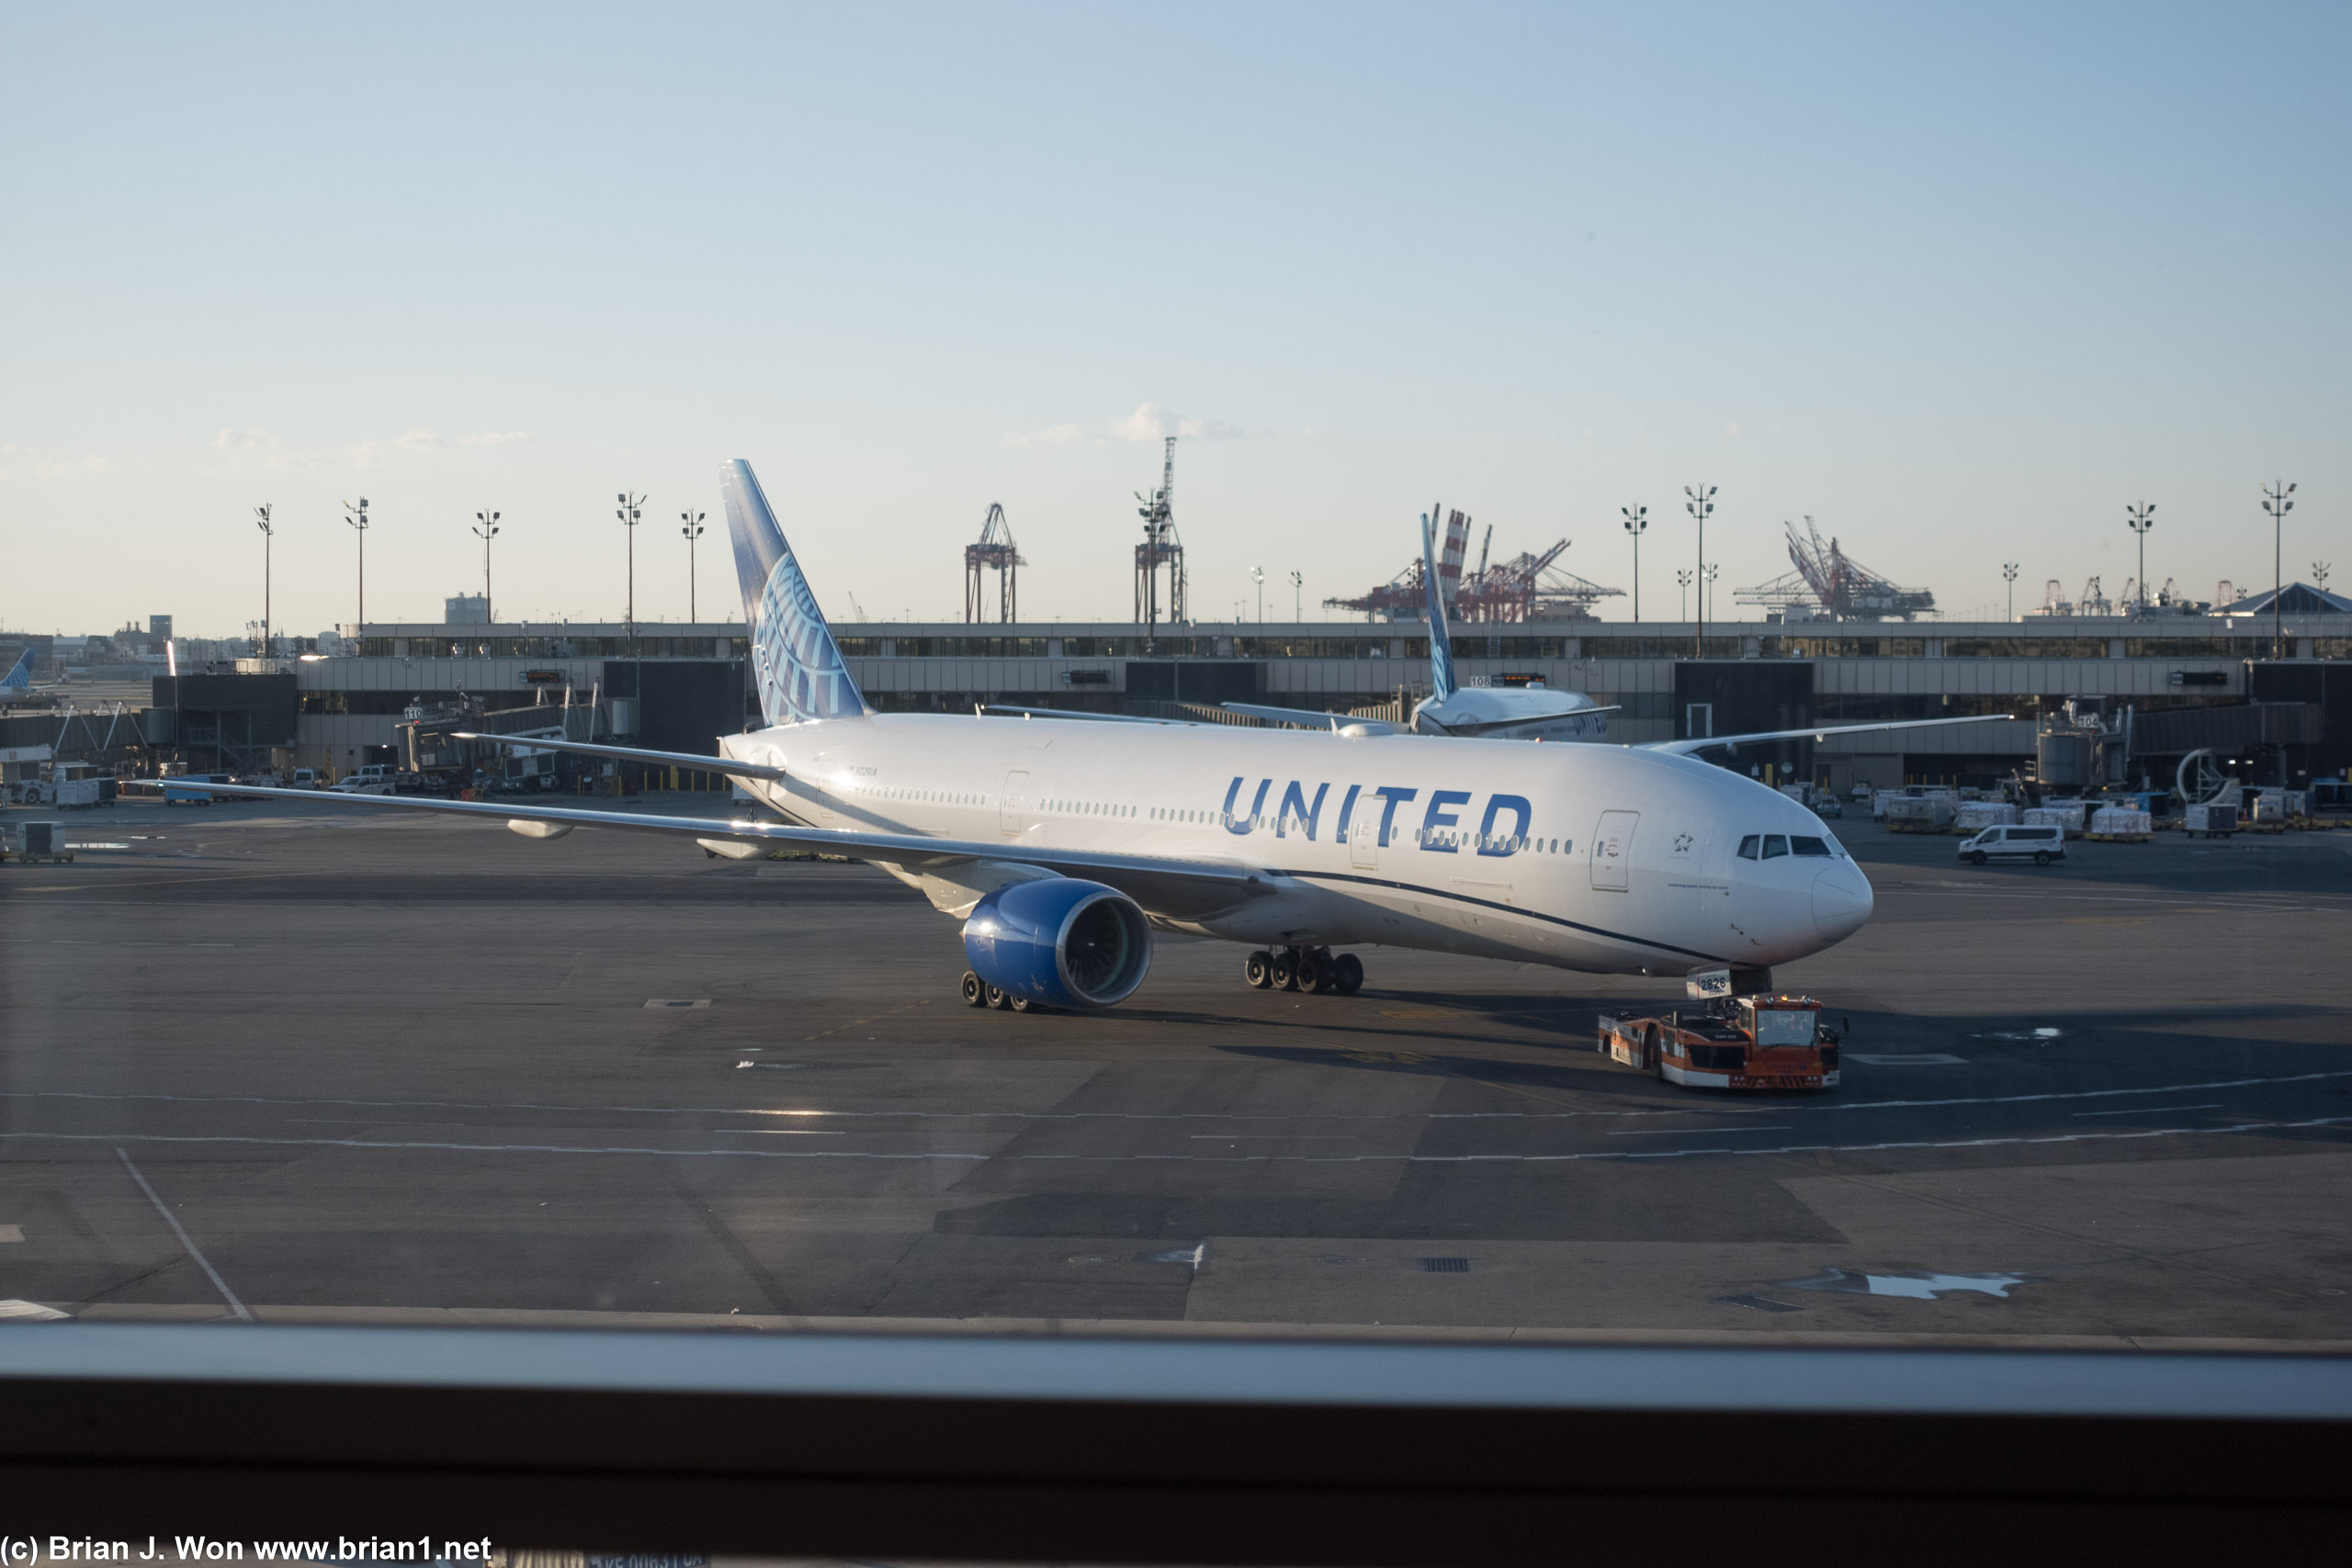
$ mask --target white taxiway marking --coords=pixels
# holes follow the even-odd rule
[[[254,1321],[251,1314],[229,1288],[221,1277],[197,1247],[185,1229],[122,1148],[118,1146],[115,1151],[122,1165],[180,1243],[187,1255],[198,1265],[238,1319],[248,1324]]]
[[[1861,1054],[1849,1051],[1843,1054],[1841,1061],[1866,1065],[1890,1066],[1968,1065],[1968,1059],[1949,1054],[1933,1053],[1883,1054]]]
[[[1768,1124],[1759,1126],[1722,1127],[1663,1128],[1638,1129],[1611,1131],[1606,1136],[1640,1136],[1712,1134],[1744,1134],[1767,1131],[1793,1130],[1792,1124]]]
[[[645,1145],[611,1145],[269,1137],[229,1134],[72,1134],[0,1131],[0,1140],[96,1142],[571,1155],[916,1162],[930,1160],[1088,1163],[1324,1163],[1542,1164],[1589,1161],[2012,1147],[2182,1136],[2220,1137],[2267,1132],[2290,1132],[2352,1125],[2352,1115],[2287,1122],[2245,1122],[2223,1127],[2182,1127],[1935,1140],[1889,1140],[1851,1144],[1809,1143],[1763,1147],[1675,1148],[1648,1152],[1600,1150],[1536,1154],[1469,1154],[1239,1155],[1229,1156],[1182,1154],[1014,1154],[667,1147]]]
[[[25,1239],[21,1225],[15,1224],[0,1224],[0,1244],[10,1243],[23,1243]]]
[[[2219,1101],[2208,1104],[2160,1107],[2137,1107],[2120,1110],[2072,1112],[2076,1118],[2126,1115],[2156,1115],[2211,1109],[2223,1109]]]
[[[550,1112],[559,1114],[768,1116],[854,1120],[1199,1122],[1353,1122],[1498,1120],[1544,1121],[1660,1116],[1844,1113],[1884,1110],[2040,1103],[2199,1092],[2244,1087],[2266,1088],[2352,1077],[2352,1068],[2290,1075],[2072,1091],[1747,1106],[1440,1112],[1404,1111],[1390,1112],[1294,1114],[1202,1112],[842,1111],[812,1108],[766,1109],[743,1107],[606,1105],[548,1102],[461,1102],[71,1091],[0,1091],[0,1100],[40,1100],[206,1105],[308,1106]],[[763,1069],[798,1066],[802,1064],[758,1063]]]

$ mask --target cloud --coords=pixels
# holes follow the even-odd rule
[[[1080,425],[1073,423],[1063,423],[1035,432],[1009,434],[1005,438],[1007,444],[1014,446],[1041,445],[1061,445],[1086,440],[1086,434]]]
[[[207,475],[222,475],[241,471],[248,458],[255,458],[265,469],[282,472],[306,472],[323,466],[328,456],[318,448],[288,446],[271,431],[256,427],[223,427],[216,433],[211,446],[230,456],[220,466],[198,469]]]
[[[1223,421],[1186,417],[1148,401],[1141,405],[1129,417],[1114,427],[1113,435],[1117,439],[1135,441],[1157,441],[1171,434],[1190,439],[1209,440],[1240,439],[1250,434],[1242,427]]]
[[[431,453],[455,446],[472,448],[498,446],[535,439],[536,432],[519,430],[483,432],[450,438],[431,428],[416,427],[390,439],[369,439],[354,445],[349,450],[350,459],[357,468],[376,468],[391,458]]]
[[[59,479],[76,472],[97,474],[108,472],[114,466],[109,459],[95,455],[86,455],[76,462],[52,460],[33,462],[29,470],[32,477],[40,479]],[[20,458],[37,457],[39,448],[7,444],[0,446],[0,456]],[[0,478],[14,478],[19,470],[10,468],[0,468]]]
[[[1230,440],[1271,434],[1263,431],[1252,432],[1228,422],[1183,416],[1175,412],[1147,401],[1100,436],[1092,434],[1077,423],[1062,423],[1038,431],[1012,434],[1003,438],[1009,446],[1063,445],[1091,441],[1098,445],[1111,441],[1157,442],[1171,435],[1195,440]]]

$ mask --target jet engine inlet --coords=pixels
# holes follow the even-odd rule
[[[1073,878],[1049,878],[1009,885],[987,895],[974,908],[963,931],[968,962],[977,976],[1011,996],[1057,1009],[1090,1010],[1114,1006],[1132,994],[1148,974],[1151,954],[1150,929],[1137,906],[1125,895],[1104,885]]]

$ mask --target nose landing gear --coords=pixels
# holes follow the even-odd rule
[[[1328,948],[1288,947],[1250,953],[1245,961],[1245,979],[1254,988],[1351,995],[1361,989],[1365,974],[1361,959],[1351,953],[1333,955]]]

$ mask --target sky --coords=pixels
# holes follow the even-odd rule
[[[837,618],[959,618],[963,547],[1001,502],[1020,544],[1024,618],[1125,619],[1138,491],[1158,483],[1162,434],[1178,434],[1175,503],[1197,620],[1265,613],[1362,592],[1404,567],[1430,502],[1468,511],[1499,558],[1569,538],[1566,568],[1630,591],[1634,559],[1618,509],[1646,505],[1642,608],[1669,615],[1698,547],[1683,487],[1717,487],[1706,543],[1719,597],[1787,570],[1781,525],[1810,516],[1861,561],[1963,618],[2002,609],[2001,562],[2019,562],[2018,609],[2099,573],[2110,596],[2138,570],[2126,504],[2155,502],[2148,573],[2197,597],[2272,578],[2261,481],[2296,480],[2285,574],[2335,558],[2350,584],[2352,8],[2322,5],[763,6],[6,4],[0,29],[0,628],[77,633],[171,613],[185,635],[232,635],[263,614],[265,502],[273,626],[303,636],[356,617],[357,541],[344,503],[368,497],[367,617],[425,621],[483,581],[475,513],[500,512],[492,582],[500,620],[619,619],[630,589],[617,492],[649,497],[633,543],[637,617],[683,619],[690,592],[681,513],[707,513],[695,592],[705,619],[739,614],[716,478],[724,458],[752,462],[826,610]]]

